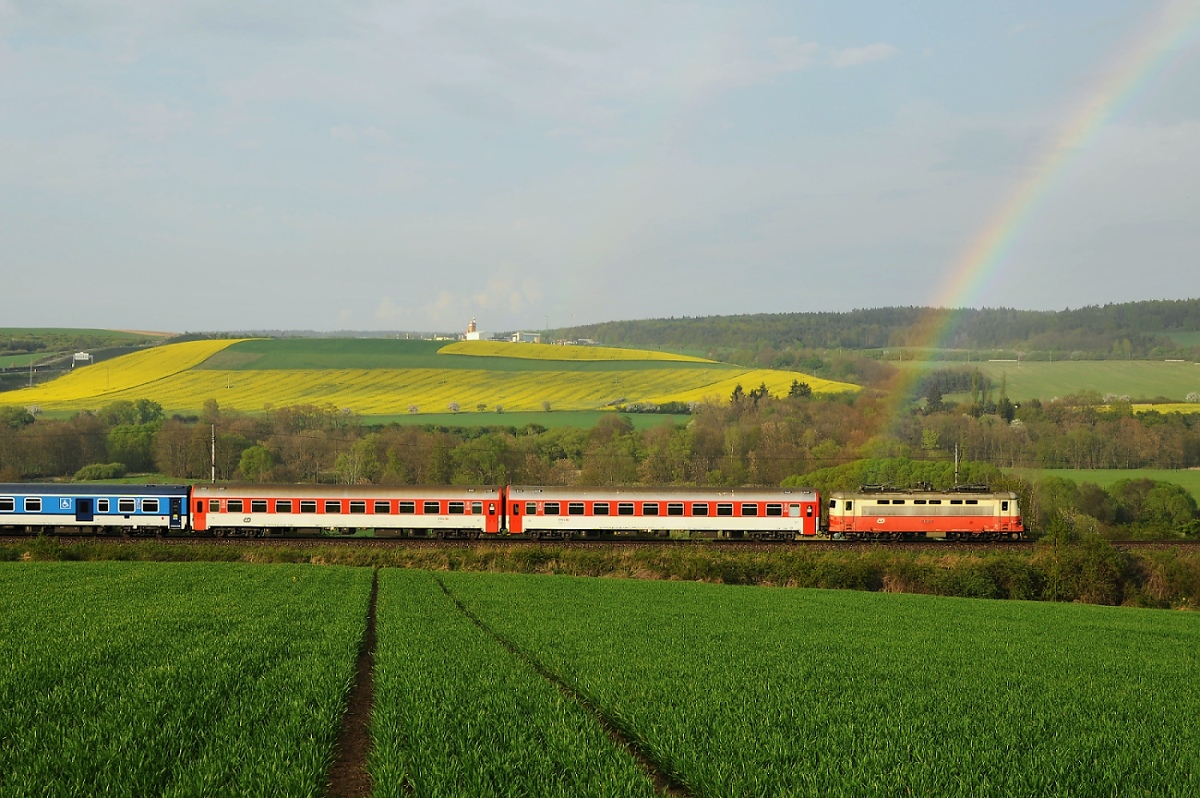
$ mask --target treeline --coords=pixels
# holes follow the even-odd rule
[[[42,352],[70,352],[117,347],[128,347],[160,342],[163,338],[116,331],[56,329],[10,329],[0,333],[0,355],[30,354]]]
[[[1200,553],[1188,550],[1151,551],[1134,548],[1119,549],[1096,537],[1067,540],[1055,536],[1042,540],[1033,550],[946,552],[891,546],[831,551],[801,544],[750,551],[710,547],[616,546],[600,550],[547,545],[518,546],[494,545],[448,548],[368,548],[355,546],[293,547],[284,543],[253,548],[222,546],[180,546],[151,541],[133,544],[61,542],[47,536],[0,545],[0,561],[36,560],[251,561],[257,563],[278,562],[461,571],[512,572],[619,578],[668,579],[717,583],[916,593],[977,598],[1060,601],[1163,608],[1194,608],[1200,605]]]
[[[923,482],[946,488],[953,483],[955,454],[961,460],[958,482],[980,482],[1020,492],[1029,528],[1040,531],[1064,517],[1085,531],[1119,537],[1195,534],[1196,503],[1186,491],[1137,480],[1105,490],[1083,485],[1074,493],[1052,480],[1029,482],[1002,473],[1001,468],[1179,468],[1200,465],[1200,417],[1180,414],[1132,413],[1128,403],[1101,407],[1071,398],[1059,402],[1022,404],[1010,422],[997,413],[927,412],[893,418],[885,401],[868,395],[821,399],[800,394],[780,398],[754,390],[720,404],[698,404],[686,424],[665,423],[642,431],[617,412],[604,417],[593,429],[524,427],[453,428],[432,426],[369,426],[355,415],[332,407],[300,406],[277,408],[254,416],[223,410],[211,399],[197,417],[166,417],[154,401],[116,402],[94,413],[79,413],[69,419],[42,419],[20,408],[0,408],[0,481],[58,478],[114,478],[124,473],[155,473],[178,480],[220,480],[402,485],[415,484],[675,485],[722,486],[805,484],[825,490],[889,483],[901,488]]]
[[[607,322],[552,331],[554,338],[594,338],[606,344],[702,351],[712,354],[757,351],[766,348],[777,350],[862,350],[929,346],[935,331],[950,331],[948,338],[938,337],[938,345],[953,349],[987,351],[1011,354],[1021,352],[1026,358],[1200,357],[1195,347],[1179,346],[1167,336],[1171,333],[1200,331],[1200,298],[1114,304],[1059,311],[1026,311],[1010,309],[944,309],[909,307],[862,309],[841,313],[824,312],[673,318]]]

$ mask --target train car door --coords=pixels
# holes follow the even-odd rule
[[[799,524],[799,532],[802,536],[804,533],[804,525],[801,519],[801,509],[799,503],[790,503],[788,506],[788,518],[797,519]]]
[[[77,498],[75,501],[75,520],[78,522],[91,522],[94,520],[93,499],[89,498]]]
[[[177,530],[182,528],[182,499],[178,497],[172,497],[169,501],[170,514],[169,523],[169,528]]]

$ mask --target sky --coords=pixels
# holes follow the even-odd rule
[[[1059,309],[1137,300],[1200,297],[1200,0],[819,1],[674,2],[273,0],[0,0],[0,327],[54,326],[186,331],[285,329],[462,331],[473,316],[484,331],[549,328],[621,319],[824,311],[915,305]],[[979,242],[989,228],[1003,236],[990,250]]]

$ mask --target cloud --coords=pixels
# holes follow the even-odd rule
[[[793,71],[805,68],[812,64],[815,56],[820,48],[816,42],[807,42],[801,43],[796,36],[776,37],[768,40],[767,47],[777,59],[774,66],[779,71]]]
[[[126,112],[129,132],[139,138],[158,141],[188,130],[194,126],[195,114],[189,109],[173,108],[161,103],[131,107]]]
[[[334,140],[349,143],[357,143],[358,138],[354,129],[349,126],[336,126],[330,129],[330,138]]]
[[[370,126],[358,127],[347,125],[335,125],[330,130],[329,136],[332,140],[350,144],[381,145],[393,143],[390,135],[380,128]]]
[[[485,289],[477,291],[440,290],[432,300],[415,306],[405,306],[386,295],[381,298],[373,314],[373,321],[379,328],[428,331],[443,331],[465,329],[468,319],[478,318],[480,326],[485,332],[498,332],[493,325],[496,318],[508,320],[531,313],[544,297],[538,280],[528,277],[516,278],[507,274],[494,274],[488,281]],[[470,275],[463,274],[463,282],[470,282]]]
[[[1044,23],[1037,21],[1026,21],[1014,25],[1008,30],[1009,35],[1019,35],[1039,31],[1044,28]]]
[[[883,43],[877,43],[860,47],[835,50],[831,53],[829,63],[836,68],[848,68],[889,59],[899,55],[901,51],[892,45]]]
[[[945,149],[946,158],[932,165],[935,170],[980,174],[999,174],[1021,169],[1034,162],[1034,156],[1044,145],[1046,135],[1045,131],[1031,131],[1000,127],[961,128]]]

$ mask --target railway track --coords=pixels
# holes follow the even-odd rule
[[[657,548],[693,548],[724,551],[772,551],[813,550],[832,551],[897,549],[910,550],[926,549],[940,551],[1015,551],[1030,548],[1033,544],[1023,541],[1010,541],[979,543],[944,541],[855,541],[809,540],[790,542],[764,542],[737,540],[640,539],[551,541],[506,537],[501,538],[459,539],[336,537],[211,538],[197,537],[133,537],[51,534],[40,538],[66,545],[94,544],[109,545],[148,545],[238,547],[281,547],[302,548],[325,547],[464,549],[483,546],[570,549]],[[38,539],[35,535],[0,535],[0,545],[13,545]]]
[[[365,548],[466,549],[484,546],[570,549],[607,549],[624,547],[695,548],[722,551],[790,551],[797,550],[842,551],[899,550],[948,552],[1029,551],[1037,545],[1031,541],[995,541],[982,543],[938,540],[918,541],[840,541],[824,539],[789,542],[763,542],[736,540],[639,539],[550,541],[508,537],[465,539],[334,537],[211,538],[178,536],[156,537],[130,537],[60,534],[44,535],[0,535],[0,545],[17,545],[39,539],[56,542],[67,546],[85,544],[116,545],[134,545],[153,544],[175,546],[310,548],[335,546]],[[1157,541],[1126,540],[1109,542],[1118,550],[1200,549],[1200,540],[1179,540]]]

